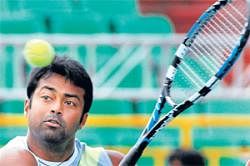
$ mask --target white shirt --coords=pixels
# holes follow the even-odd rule
[[[112,166],[112,163],[108,155],[104,149],[102,148],[92,148],[88,146],[84,143],[76,139],[74,145],[74,152],[70,158],[66,161],[62,162],[53,162],[42,159],[37,156],[31,151],[29,149],[27,143],[27,137],[25,136],[18,136],[11,140],[10,140],[6,146],[6,148],[17,148],[24,149],[30,151],[36,160],[38,166],[78,166],[81,160],[81,165],[90,166]]]

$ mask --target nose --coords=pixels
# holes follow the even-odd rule
[[[51,107],[51,113],[62,114],[63,112],[62,107],[60,102],[54,102],[52,106]]]

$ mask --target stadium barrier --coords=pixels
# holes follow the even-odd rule
[[[23,135],[26,131],[26,121],[23,115],[22,103],[25,98],[25,86],[30,68],[24,61],[22,54],[22,49],[26,41],[32,38],[42,38],[48,40],[55,46],[58,53],[68,55],[79,61],[86,67],[93,79],[95,87],[95,101],[92,109],[93,113],[89,117],[86,129],[78,133],[80,138],[93,145],[102,145],[120,150],[126,152],[136,140],[147,121],[149,114],[153,108],[154,102],[158,96],[162,78],[164,77],[166,69],[170,61],[172,53],[183,38],[183,34],[153,35],[102,34],[94,35],[37,34],[25,35],[6,35],[0,34],[0,49],[1,56],[0,67],[0,133],[0,145],[4,144],[16,135]],[[230,79],[230,83],[225,80],[204,100],[173,121],[152,143],[149,148],[145,151],[144,157],[140,160],[141,166],[145,162],[154,165],[164,165],[164,159],[174,147],[192,147],[200,150],[207,156],[209,165],[227,165],[227,163],[241,163],[245,161],[244,156],[250,152],[249,132],[250,128],[248,102],[250,98],[250,90],[245,82],[248,82],[248,63],[241,59],[231,75],[229,72]],[[99,139],[104,131],[117,138],[106,137],[102,140]],[[176,96],[181,96],[181,90],[177,90]],[[240,77],[236,76],[240,73]]]

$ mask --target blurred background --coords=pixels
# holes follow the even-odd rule
[[[26,121],[23,114],[23,108],[25,97],[25,86],[31,67],[26,64],[22,55],[22,50],[26,41],[33,38],[45,39],[53,44],[59,56],[65,55],[73,58],[82,63],[92,77],[95,87],[94,92],[95,98],[86,127],[77,133],[79,139],[86,142],[91,146],[101,146],[118,150],[126,153],[135,142],[146,123],[154,107],[167,68],[179,43],[183,40],[185,33],[204,10],[216,0],[0,0],[0,147],[7,143],[10,139],[18,135],[26,135]],[[228,75],[206,98],[187,110],[156,136],[137,165],[166,165],[165,157],[175,148],[193,148],[204,154],[207,159],[207,166],[235,166],[244,165],[246,160],[250,155],[250,91],[249,87],[250,79],[250,45],[248,44],[235,68]],[[164,111],[168,111],[170,107],[166,106]],[[178,97],[182,99],[181,92]]]

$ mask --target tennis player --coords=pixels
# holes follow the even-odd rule
[[[167,165],[172,166],[205,166],[205,157],[199,152],[195,150],[191,149],[178,149],[180,148],[176,149],[168,156],[167,155],[166,162],[167,160]]]
[[[90,147],[85,143],[78,140],[75,136],[77,131],[84,127],[93,98],[93,86],[89,76],[81,64],[75,61],[65,57],[60,57],[56,56],[52,64],[46,67],[38,68],[34,68],[31,73],[27,88],[27,97],[24,108],[25,113],[28,123],[28,131],[26,136],[18,136],[8,142],[0,151],[0,165],[20,165],[59,166],[74,166],[81,165],[90,166],[94,165],[105,166],[118,165],[123,156],[124,155],[116,151],[106,150],[101,147],[96,148]]]

